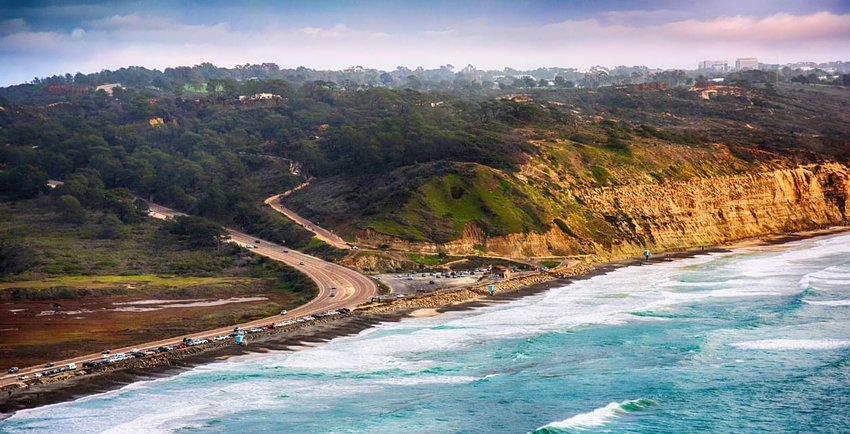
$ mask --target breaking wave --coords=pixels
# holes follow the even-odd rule
[[[532,433],[539,434],[561,433],[577,431],[581,431],[589,428],[603,425],[617,418],[625,416],[631,413],[642,411],[656,404],[654,400],[647,398],[640,398],[640,399],[617,402],[610,403],[604,407],[598,408],[589,412],[576,415],[564,420],[548,424],[538,428]]]
[[[826,339],[814,339],[810,340],[800,339],[767,339],[765,340],[746,341],[729,344],[732,346],[742,349],[765,350],[829,350],[850,347],[850,340]]]

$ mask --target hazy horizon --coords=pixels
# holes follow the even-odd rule
[[[687,2],[647,0],[629,2],[576,0],[568,3],[543,0],[519,1],[483,0],[456,5],[446,0],[398,3],[376,0],[356,3],[339,1],[318,4],[289,1],[278,2],[246,1],[237,6],[223,1],[185,1],[178,6],[166,1],[48,1],[12,2],[0,7],[0,60],[5,66],[0,85],[24,83],[38,77],[77,72],[88,73],[128,66],[162,69],[208,62],[227,68],[242,64],[276,63],[284,68],[301,66],[322,70],[341,70],[355,65],[393,71],[397,66],[435,68],[449,63],[461,68],[468,64],[488,70],[570,67],[585,69],[592,66],[639,65],[662,69],[694,69],[701,60],[726,60],[733,64],[738,57],[757,57],[762,63],[817,62],[847,60],[850,49],[850,3],[836,0],[770,2],[737,1]]]

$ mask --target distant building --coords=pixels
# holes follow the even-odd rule
[[[108,83],[110,84],[105,84],[97,86],[95,90],[96,92],[102,90],[108,94],[110,96],[114,95],[113,94],[113,90],[116,88],[123,89],[123,86],[119,83]]]
[[[494,265],[490,271],[491,278],[492,277],[505,278],[509,278],[511,273],[510,269],[504,266],[500,265]]]
[[[699,63],[699,70],[708,70],[716,72],[728,72],[728,65],[727,61],[723,60],[706,60]]]
[[[239,101],[250,101],[271,100],[279,100],[283,98],[279,95],[268,93],[257,93],[250,96],[243,95],[239,96]]]
[[[759,70],[759,64],[757,58],[737,58],[736,61],[736,70],[740,71],[749,70]]]

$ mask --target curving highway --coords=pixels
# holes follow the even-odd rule
[[[230,241],[243,246],[256,246],[250,249],[255,253],[282,262],[299,270],[312,279],[318,287],[318,295],[307,303],[291,310],[287,314],[190,334],[194,338],[209,338],[230,333],[236,327],[249,328],[342,308],[354,309],[359,305],[369,301],[377,294],[378,288],[373,280],[353,270],[255,237],[233,229],[225,228],[230,237]],[[127,353],[136,348],[144,350],[181,343],[182,336],[152,342],[140,343],[127,347],[111,349],[112,353]],[[17,382],[17,377],[45,371],[43,366],[26,367],[14,374],[4,374],[0,379],[0,387]],[[186,214],[151,202],[149,216],[160,219],[168,219]],[[100,359],[100,354],[90,354],[55,362],[55,366],[59,367],[72,363],[79,365],[85,361]]]
[[[283,193],[269,197],[263,202],[278,212],[299,224],[306,229],[314,233],[316,237],[328,244],[340,249],[349,249],[350,245],[337,235],[326,229],[319,226],[300,216],[291,210],[283,206],[280,201],[280,198],[309,185],[308,181],[292,189]]]

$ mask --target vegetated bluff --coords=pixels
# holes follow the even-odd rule
[[[848,111],[841,108],[850,102],[848,91],[797,86],[763,87],[724,86],[716,98],[704,99],[704,89],[642,92],[631,87],[562,93],[540,92],[521,96],[516,106],[549,112],[543,118],[519,123],[507,136],[526,145],[517,165],[506,170],[474,163],[444,162],[408,167],[365,181],[342,177],[320,179],[288,201],[303,213],[331,222],[363,244],[408,250],[460,254],[482,253],[518,257],[587,254],[604,259],[638,255],[645,248],[658,251],[716,244],[736,239],[848,223],[850,135]]]
[[[73,193],[86,206],[97,206],[97,200],[87,200],[88,190],[127,188],[150,199],[299,245],[307,243],[304,232],[270,217],[255,206],[264,196],[289,189],[311,175],[311,184],[286,198],[287,205],[362,244],[439,252],[534,256],[589,254],[610,257],[634,254],[645,247],[655,250],[709,244],[743,237],[847,222],[846,208],[850,128],[847,89],[795,85],[749,85],[666,89],[662,86],[542,90],[510,95],[484,90],[459,94],[380,89],[347,89],[330,82],[308,82],[297,88],[283,79],[219,83],[211,79],[206,87],[172,82],[168,90],[152,85],[113,89],[113,96],[87,90],[56,97],[42,84],[1,93],[15,100],[0,100],[0,137],[6,145],[0,152],[2,194],[9,198],[33,196],[47,177],[73,180]],[[269,99],[236,101],[236,96],[260,92],[274,95]]]

